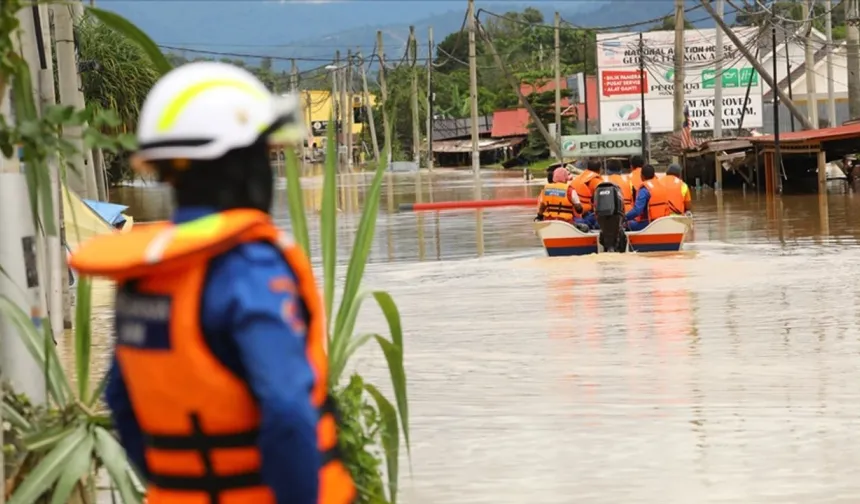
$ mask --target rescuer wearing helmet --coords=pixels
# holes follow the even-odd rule
[[[84,275],[107,277],[117,282],[115,315],[116,347],[105,394],[124,448],[148,481],[147,503],[276,504],[347,504],[355,498],[355,487],[338,454],[334,410],[326,384],[325,315],[307,256],[273,225],[269,212],[273,197],[273,175],[267,154],[270,140],[301,140],[299,108],[295,97],[276,97],[250,72],[224,63],[196,62],[172,70],[156,83],[142,107],[138,128],[139,150],[131,160],[136,170],[151,172],[172,186],[176,207],[172,222],[136,227],[130,233],[99,236],[87,242],[71,257],[71,265]]]

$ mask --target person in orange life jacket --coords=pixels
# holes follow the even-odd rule
[[[538,201],[538,214],[536,220],[561,220],[572,223],[574,222],[574,212],[582,212],[582,207],[579,199],[572,186],[568,184],[569,174],[568,170],[562,166],[554,170],[553,177],[553,182],[546,185],[540,195]]]
[[[597,186],[603,181],[599,174],[601,166],[600,161],[593,159],[589,159],[586,165],[586,170],[576,177],[572,183],[580,199],[583,208],[582,217],[582,221],[592,229],[596,229],[597,225],[597,221],[592,211],[592,197]]]
[[[682,170],[680,166],[676,164],[671,164],[667,170],[666,175],[660,180],[665,189],[669,207],[672,214],[682,215],[683,214],[691,214],[691,197],[689,187],[681,178],[682,174]]]
[[[177,503],[350,504],[356,496],[352,479],[338,457],[333,405],[326,391],[325,316],[308,258],[277,230],[269,214],[273,199],[273,175],[268,154],[270,140],[302,140],[297,98],[273,96],[257,78],[241,68],[217,62],[195,62],[174,69],[156,83],[142,107],[138,129],[140,148],[131,161],[137,171],[150,172],[171,185],[176,207],[171,222],[132,229],[131,233],[99,236],[82,245],[70,258],[70,265],[84,275],[108,277],[118,282],[114,326],[117,338],[105,396],[121,441],[131,461],[147,479],[147,504]]]
[[[633,185],[634,191],[638,191],[643,183],[641,171],[644,166],[644,162],[643,157],[638,155],[631,156],[630,162],[631,168],[630,179]]]
[[[641,170],[643,184],[637,192],[634,207],[625,215],[630,231],[638,231],[644,229],[652,221],[669,214],[666,192],[660,181],[655,178],[655,171],[652,165],[645,165]]]
[[[628,175],[622,174],[622,166],[618,160],[607,160],[606,167],[607,174],[602,177],[603,181],[611,182],[618,186],[621,190],[624,203],[624,211],[627,212],[632,209],[634,200],[632,183]]]

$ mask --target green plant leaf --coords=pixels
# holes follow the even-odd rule
[[[310,257],[310,251],[308,227],[304,207],[300,176],[300,166],[295,151],[291,148],[286,150],[285,157],[285,164],[287,191],[287,200],[290,218],[292,224],[293,238],[309,259]]]
[[[81,401],[88,402],[90,379],[91,341],[91,279],[81,276],[78,279],[75,313],[75,328],[74,332],[75,356],[75,362],[77,374],[78,396]]]
[[[385,355],[388,367],[396,402],[408,455],[411,457],[411,452],[409,440],[409,419],[406,376],[403,361],[403,356],[402,347],[398,347],[390,341],[378,336],[374,337]]]
[[[331,334],[329,330],[331,324],[337,262],[337,226],[336,222],[337,206],[338,149],[335,137],[336,120],[333,116],[327,128],[327,134],[326,157],[324,165],[324,175],[320,216],[321,247],[322,251],[325,312],[327,329],[327,337]]]
[[[71,494],[80,481],[91,469],[94,465],[93,456],[94,439],[92,434],[88,432],[87,434],[69,458],[64,470],[61,475],[53,491],[50,504],[64,504],[68,501]]]
[[[129,474],[129,463],[124,450],[113,436],[106,429],[99,427],[95,427],[96,451],[102,460],[103,464],[110,475],[120,494],[122,501],[126,504],[140,503],[141,499]]]
[[[160,75],[164,75],[172,69],[170,64],[153,40],[135,25],[120,15],[94,7],[87,7],[87,11],[98,19],[103,23],[123,35],[128,39],[139,45],[147,55]]]
[[[30,472],[19,487],[15,491],[11,498],[7,500],[7,504],[31,504],[51,487],[62,473],[70,459],[88,434],[86,425],[80,424],[72,432],[59,442]]]
[[[399,469],[399,429],[396,411],[392,405],[379,391],[376,387],[370,384],[365,384],[365,389],[375,401],[380,415],[381,432],[380,432],[386,460],[386,471],[388,476],[390,503],[396,504]]]
[[[4,401],[2,405],[2,417],[3,421],[8,422],[15,428],[22,432],[30,431],[32,427],[31,423],[23,416],[10,404]]]
[[[52,447],[67,437],[78,428],[78,425],[60,425],[55,427],[46,429],[42,427],[36,431],[26,435],[22,439],[22,443],[25,448],[30,451],[38,451],[47,449]]]
[[[376,167],[375,175],[365,198],[364,207],[353,246],[347,272],[343,295],[336,319],[335,326],[335,333],[341,332],[345,318],[350,310],[350,306],[354,301],[359,290],[367,260],[373,241],[375,233],[375,229],[382,184],[387,164],[387,144]]]
[[[109,375],[108,373],[103,373],[97,385],[86,403],[88,407],[93,407],[100,400],[106,389],[108,383]]]
[[[38,364],[43,370],[48,368],[47,381],[48,390],[51,396],[60,408],[64,408],[67,404],[71,389],[67,377],[56,359],[52,359],[49,366],[44,353],[43,340],[44,336],[34,325],[30,318],[20,307],[5,296],[0,296],[0,314],[12,321],[19,330],[19,336],[25,347]]]

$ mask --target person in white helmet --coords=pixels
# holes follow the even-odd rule
[[[335,412],[326,384],[325,316],[307,256],[276,228],[269,214],[273,198],[273,177],[268,154],[271,139],[302,139],[297,98],[273,96],[250,72],[224,63],[196,62],[172,70],[154,86],[143,105],[137,132],[140,145],[132,160],[135,170],[151,173],[172,186],[176,207],[171,222],[136,227],[129,233],[95,237],[72,255],[70,265],[84,275],[107,277],[117,282],[115,317],[116,345],[105,394],[124,448],[148,481],[147,503],[275,504],[346,504],[355,500],[355,486],[338,453]]]

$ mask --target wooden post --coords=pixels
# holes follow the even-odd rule
[[[715,152],[715,185],[714,189],[717,191],[721,191],[723,186],[723,170],[721,165],[721,161],[719,153]]]
[[[817,153],[818,181],[818,191],[820,195],[826,198],[827,196],[827,170],[826,153],[823,149],[823,145],[819,144],[819,149]]]

